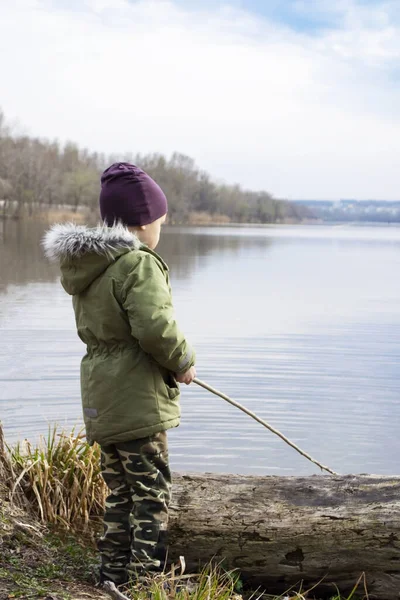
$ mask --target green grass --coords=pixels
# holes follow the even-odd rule
[[[316,596],[316,586],[308,589],[290,589],[280,596],[267,594],[262,588],[255,591],[244,591],[238,570],[226,571],[221,565],[209,564],[199,574],[187,574],[180,572],[173,568],[170,572],[156,575],[131,584],[123,592],[129,599],[138,600],[189,600],[313,600]],[[355,600],[356,597],[368,600],[365,575],[363,572],[349,594],[345,596],[338,591],[328,598],[332,600]]]
[[[174,567],[167,573],[161,573],[151,577],[143,578],[129,586],[129,595],[135,600],[148,600],[150,596],[155,600],[228,600],[241,598],[242,585],[238,571],[226,571],[219,565],[208,564],[199,574],[184,574],[181,569],[178,573]]]

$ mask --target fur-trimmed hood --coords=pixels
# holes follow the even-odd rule
[[[102,224],[92,228],[82,225],[70,223],[63,224],[54,224],[46,233],[42,242],[46,256],[52,261],[59,260],[62,274],[61,282],[65,290],[72,295],[82,292],[87,287],[112,263],[120,256],[132,250],[138,250],[141,245],[139,239],[122,224],[117,224],[111,227]]]
[[[77,225],[73,223],[67,223],[63,224],[54,224],[46,233],[43,239],[43,246],[47,257],[52,261],[61,260],[69,258],[79,258],[88,253],[94,253],[108,256],[121,249],[138,249],[140,246],[140,242],[136,236],[121,224],[117,224],[111,227],[104,225],[99,225],[94,228],[89,228],[84,225]]]

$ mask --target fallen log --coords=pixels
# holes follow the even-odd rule
[[[170,551],[172,560],[184,555],[188,569],[194,569],[214,558],[228,568],[238,569],[244,581],[253,587],[260,586],[269,593],[280,594],[301,583],[303,591],[321,582],[312,595],[333,596],[336,584],[343,594],[351,590],[363,571],[365,573],[369,597],[381,600],[398,600],[400,589],[400,477],[365,475],[355,476],[265,477],[207,474],[175,475],[170,526]]]

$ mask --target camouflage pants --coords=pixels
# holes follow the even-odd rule
[[[98,545],[102,561],[102,574],[117,584],[125,580],[128,574],[134,576],[144,572],[162,569],[166,556],[166,530],[171,488],[171,475],[168,462],[167,432],[160,432],[149,437],[102,447],[101,452],[102,475],[111,492],[106,501],[104,521],[104,535],[100,538]]]

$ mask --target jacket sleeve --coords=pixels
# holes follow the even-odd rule
[[[152,356],[162,366],[175,373],[183,373],[195,364],[195,353],[185,339],[176,322],[172,302],[171,292],[162,268],[151,254],[143,253],[138,262],[129,273],[122,287],[122,300],[123,306],[128,315],[132,336],[138,340],[140,345],[144,351]]]

